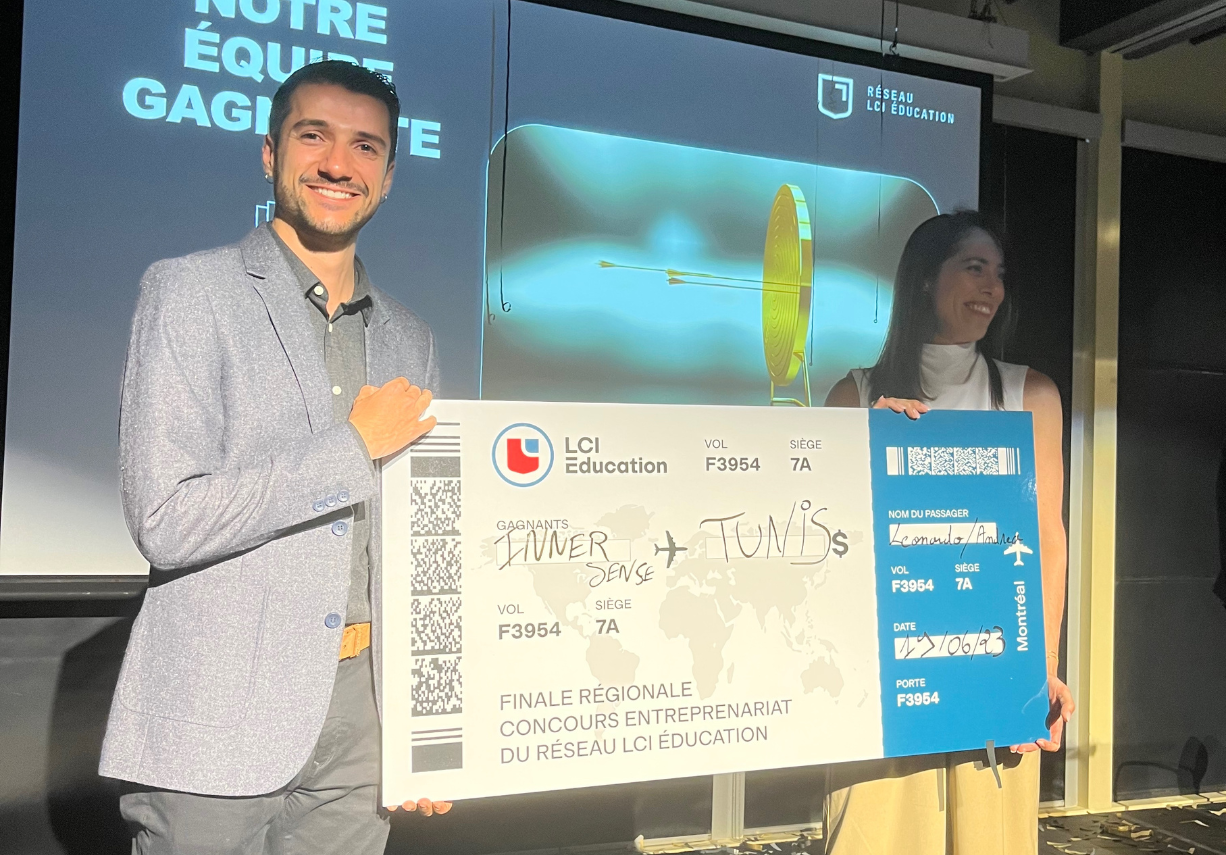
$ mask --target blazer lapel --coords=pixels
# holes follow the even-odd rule
[[[373,309],[370,322],[366,330],[367,383],[377,387],[381,386],[404,373],[397,361],[398,349],[392,339],[393,329],[387,326],[390,316],[383,304],[384,296],[372,286],[371,290]]]
[[[252,277],[253,286],[266,306],[271,322],[290,363],[301,390],[312,432],[319,432],[333,423],[332,404],[326,369],[319,344],[314,338],[308,311],[310,307],[304,295],[299,292],[297,282],[275,239],[268,231],[268,225],[253,230],[239,245],[248,274]]]
[[[371,290],[373,309],[366,331],[367,383],[376,387],[381,386],[403,373],[397,361],[398,348],[394,339],[394,328],[388,324],[390,316],[383,303],[385,297],[372,285]],[[376,460],[375,467],[381,488],[371,503],[371,538],[369,546],[370,565],[370,586],[369,590],[374,631],[372,635],[372,655],[375,677],[376,706],[382,716],[382,686],[381,682],[383,655],[381,631],[383,619],[382,596],[382,513],[381,486],[382,464]]]

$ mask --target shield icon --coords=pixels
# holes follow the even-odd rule
[[[854,82],[851,78],[836,76],[828,74],[818,74],[818,81],[819,110],[823,114],[833,119],[840,119],[848,117],[851,113],[853,108],[853,90]]]

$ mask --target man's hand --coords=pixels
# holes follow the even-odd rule
[[[421,417],[432,400],[431,392],[410,384],[406,378],[399,377],[378,388],[368,385],[362,387],[354,402],[349,418],[363,440],[373,461],[400,451],[432,429],[436,423],[435,417]]]
[[[925,402],[912,399],[893,398],[882,396],[873,404],[873,408],[887,408],[897,413],[904,413],[912,420],[918,419],[920,415],[929,411],[929,406]]]
[[[1075,711],[1076,705],[1068,686],[1054,674],[1049,674],[1048,679],[1048,687],[1050,708],[1046,723],[1050,730],[1051,740],[1039,739],[1034,743],[1012,746],[1011,750],[1017,753],[1025,753],[1038,750],[1053,752],[1058,751],[1061,745],[1064,727]]]
[[[421,811],[422,815],[429,817],[433,814],[437,814],[442,815],[447,813],[451,810],[452,806],[451,802],[440,801],[436,802],[427,798],[423,798],[416,801],[405,801],[402,806],[388,806],[388,810],[393,812],[397,810],[401,807],[407,811]]]

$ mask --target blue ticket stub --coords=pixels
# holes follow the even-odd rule
[[[914,422],[888,411],[445,400],[431,405],[439,427],[383,469],[382,677],[384,794],[391,804],[411,797],[464,798],[979,748],[1028,742],[1044,735],[1047,698],[1032,421],[1027,413],[931,412]]]
[[[1017,739],[1039,737],[1048,706],[1032,422],[1030,413],[931,412],[914,421],[886,410],[869,413],[884,749],[887,756],[965,749],[1013,733]]]

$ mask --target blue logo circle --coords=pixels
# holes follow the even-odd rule
[[[537,426],[527,423],[517,423],[504,428],[494,440],[491,456],[495,471],[507,483],[517,487],[531,487],[541,482],[551,471],[555,456],[553,445],[547,434]]]

